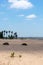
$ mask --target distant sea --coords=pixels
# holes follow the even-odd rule
[[[43,37],[18,37],[18,39],[34,39],[43,40]]]

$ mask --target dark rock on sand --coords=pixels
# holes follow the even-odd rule
[[[3,43],[3,45],[10,45],[8,44],[10,43],[7,42]]]

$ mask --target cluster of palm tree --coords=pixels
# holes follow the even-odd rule
[[[13,33],[13,31],[4,31],[6,30],[2,31],[3,33],[3,38],[12,38],[10,39],[15,38],[17,39],[17,32]]]

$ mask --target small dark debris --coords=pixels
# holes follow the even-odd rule
[[[26,43],[22,43],[22,45],[27,46],[27,44]]]
[[[10,43],[7,42],[3,43],[3,45],[10,45],[8,44]]]
[[[19,55],[20,59],[22,56],[23,55]]]

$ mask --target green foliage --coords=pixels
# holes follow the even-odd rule
[[[17,55],[16,57],[14,52],[12,52],[10,56],[12,58],[17,57]],[[18,55],[19,58],[23,57],[21,56],[23,55]]]
[[[17,39],[18,35],[17,36],[17,32],[14,33],[14,38]]]
[[[12,52],[10,57],[12,57],[13,58],[15,54],[16,53]]]
[[[3,32],[0,32],[0,38],[3,38]]]
[[[2,38],[7,39],[17,39],[18,36],[16,31],[14,34],[13,31],[9,31],[3,30],[5,31],[0,32],[0,38],[4,39]]]
[[[11,37],[9,34],[8,38],[10,39],[14,39],[14,36],[11,35]]]

